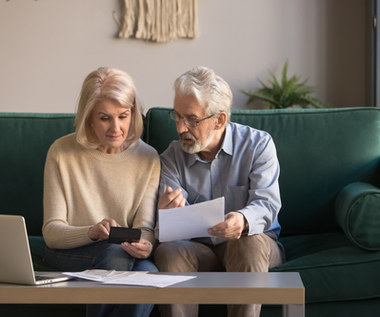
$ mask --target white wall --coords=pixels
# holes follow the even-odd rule
[[[0,6],[0,112],[74,112],[81,84],[85,76],[91,71],[102,65],[117,67],[129,72],[135,80],[139,95],[145,109],[154,106],[171,106],[173,97],[172,82],[179,75],[195,65],[204,65],[212,68],[231,84],[234,94],[234,108],[245,108],[246,97],[238,89],[252,89],[259,86],[257,79],[267,80],[269,69],[279,75],[284,61],[289,58],[289,74],[297,73],[317,88],[316,96],[335,106],[361,106],[368,105],[367,39],[366,18],[368,0],[198,0],[200,37],[194,40],[181,40],[166,44],[155,44],[132,39],[116,39],[118,28],[111,15],[114,10],[120,12],[120,0],[2,0]]]

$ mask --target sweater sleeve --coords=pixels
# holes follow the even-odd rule
[[[133,227],[137,227],[141,228],[142,232],[142,238],[146,239],[154,245],[155,241],[154,234],[154,228],[156,220],[156,213],[157,197],[159,181],[160,173],[160,162],[159,157],[156,151],[153,152],[155,153],[151,153],[149,161],[149,170],[145,170],[146,176],[145,188],[142,191],[142,198],[134,219],[133,223]]]
[[[82,226],[78,227],[69,225],[67,219],[67,206],[61,177],[58,165],[59,156],[54,143],[49,150],[47,156],[44,173],[44,192],[43,197],[44,215],[44,219],[42,231],[47,246],[51,248],[66,249],[82,246],[94,242],[88,238],[87,232],[90,226]]]

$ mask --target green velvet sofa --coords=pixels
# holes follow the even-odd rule
[[[272,135],[276,145],[281,168],[280,187],[283,205],[279,215],[282,231],[280,238],[286,250],[287,262],[271,271],[298,271],[306,288],[306,317],[333,316],[380,316],[380,108],[330,108],[330,109],[234,110],[231,120],[267,131]],[[43,172],[47,150],[55,139],[73,131],[74,114],[0,113],[0,165],[2,169],[0,181],[0,214],[20,214],[25,217],[30,238],[33,259],[36,270],[50,270],[43,264],[44,242],[41,233],[43,212],[42,207]],[[143,139],[161,153],[173,139],[177,138],[174,123],[169,119],[168,108],[151,108],[144,117],[145,129]],[[38,316],[85,316],[85,305],[0,305],[0,316]],[[262,317],[281,316],[281,309],[276,306],[263,306]],[[202,306],[201,315],[208,316],[210,308],[220,312],[225,312],[220,307]]]

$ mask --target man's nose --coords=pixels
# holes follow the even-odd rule
[[[188,132],[188,128],[184,122],[185,121],[181,118],[180,120],[176,122],[176,125],[177,133],[180,134],[187,132]]]

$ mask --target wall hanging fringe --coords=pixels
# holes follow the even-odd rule
[[[122,19],[118,36],[121,38],[128,38],[132,37],[155,42],[169,42],[181,38],[188,38],[190,39],[198,37],[197,4],[197,0],[123,0],[123,10]]]

